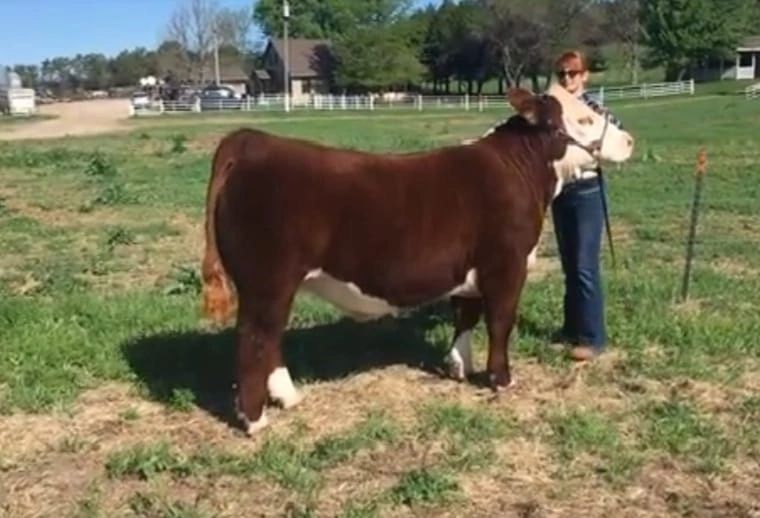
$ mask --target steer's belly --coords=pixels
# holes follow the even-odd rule
[[[360,288],[353,283],[341,281],[321,270],[313,270],[306,275],[301,285],[301,290],[309,292],[327,301],[353,319],[360,321],[366,321],[388,316],[395,316],[399,314],[401,308],[383,299],[362,292]],[[420,305],[433,302],[452,295],[467,297],[480,297],[476,284],[476,275],[474,270],[470,270],[467,274],[464,282],[427,300],[422,301]]]

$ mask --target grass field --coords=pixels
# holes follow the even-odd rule
[[[621,170],[610,168],[611,213],[618,263],[613,271],[605,248],[605,264],[610,351],[596,363],[578,367],[545,347],[561,316],[562,283],[548,220],[538,270],[532,273],[520,306],[519,329],[511,347],[516,388],[496,399],[488,390],[443,379],[436,372],[452,333],[447,307],[428,308],[401,319],[362,325],[343,320],[331,307],[307,296],[298,299],[284,347],[292,373],[306,398],[292,411],[270,411],[271,428],[250,440],[231,424],[232,334],[207,330],[199,319],[198,270],[202,248],[203,203],[211,153],[220,136],[242,123],[349,147],[380,151],[426,149],[480,134],[505,114],[450,112],[359,114],[342,118],[205,117],[139,120],[128,134],[0,145],[0,513],[4,516],[520,516],[756,516],[760,508],[760,265],[760,149],[757,145],[760,105],[738,97],[714,95],[612,104],[613,110],[637,137],[637,156]],[[709,158],[690,301],[678,302],[696,153],[705,144]],[[476,339],[476,366],[484,367],[485,343],[482,324]]]

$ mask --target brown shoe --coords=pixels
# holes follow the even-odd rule
[[[572,359],[576,361],[583,362],[592,360],[601,353],[600,349],[589,346],[578,345],[573,347],[569,349],[569,355]]]

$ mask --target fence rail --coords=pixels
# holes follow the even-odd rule
[[[754,99],[760,97],[760,83],[756,83],[745,88],[745,97],[749,99]]]
[[[281,94],[265,94],[259,96],[236,99],[202,99],[174,101],[156,101],[143,106],[130,108],[133,116],[188,113],[284,111],[324,111],[402,109],[423,111],[445,109],[471,111],[482,111],[491,108],[507,108],[509,104],[505,96],[495,95],[421,95],[417,94],[359,95],[331,95],[315,94],[299,98],[287,98]],[[617,87],[602,87],[590,91],[603,103],[610,100],[633,99],[644,99],[656,97],[679,95],[693,95],[695,91],[694,80],[665,83],[656,83]]]
[[[601,101],[628,99],[647,99],[647,98],[686,94],[693,95],[695,92],[695,83],[693,79],[686,81],[641,84],[615,87],[602,87],[590,91],[598,96]]]

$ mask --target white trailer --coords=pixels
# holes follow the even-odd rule
[[[36,112],[35,91],[29,88],[23,88],[20,78],[16,73],[7,70],[2,67],[0,69],[0,113],[10,115],[31,115]]]

